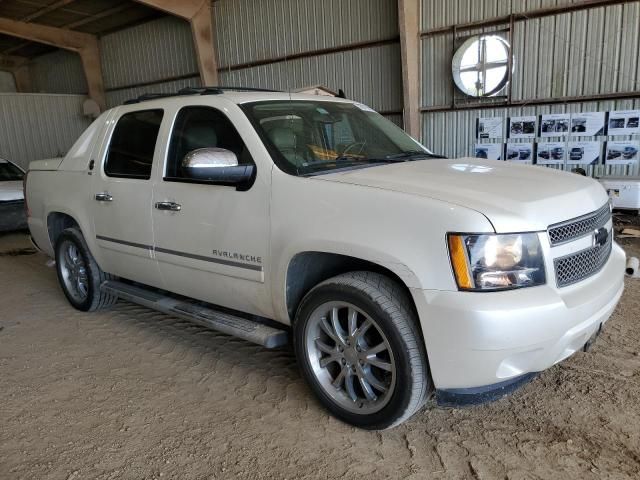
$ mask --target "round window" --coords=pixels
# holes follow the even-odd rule
[[[452,71],[454,80],[458,88],[467,95],[477,97],[491,96],[497,94],[508,82],[509,43],[500,37],[493,35],[485,36],[475,36],[467,39],[455,53],[452,63]]]

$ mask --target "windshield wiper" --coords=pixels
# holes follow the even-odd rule
[[[298,174],[303,175],[310,175],[318,173],[318,169],[323,173],[329,173],[334,170],[351,167],[376,165],[374,164],[395,163],[399,161],[397,160],[381,158],[374,158],[358,157],[346,155],[336,157],[333,161],[318,162],[317,164],[304,165],[303,169],[298,168]]]
[[[418,150],[412,150],[406,151],[396,154],[390,155],[383,157],[388,160],[397,160],[402,161],[421,158],[427,158],[446,159],[447,157],[429,152]]]
[[[439,158],[444,159],[446,157],[428,152],[415,150],[417,151],[407,151],[383,157],[361,157],[354,155],[341,155],[330,161],[320,162],[316,164],[306,165],[303,173],[302,169],[298,169],[298,174],[305,175],[315,174],[318,170],[322,170],[326,173],[338,168],[345,168],[355,166],[366,166],[378,164],[393,163],[400,163],[409,161],[420,158]]]

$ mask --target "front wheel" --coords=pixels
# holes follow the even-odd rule
[[[383,275],[370,272],[352,272],[329,279],[312,289],[302,301],[294,324],[294,347],[303,375],[325,407],[338,418],[355,426],[368,429],[384,429],[398,425],[418,411],[425,404],[430,388],[426,354],[415,314],[408,296],[398,284]]]
[[[58,279],[64,293],[71,305],[80,311],[93,311],[109,307],[117,301],[117,297],[102,292],[100,287],[103,282],[114,278],[113,276],[102,271],[93,257],[80,230],[76,228],[68,228],[61,233],[55,242],[55,253],[56,267]]]

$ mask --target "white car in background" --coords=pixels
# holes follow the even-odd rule
[[[63,159],[32,162],[25,182],[31,235],[38,246],[56,260],[58,279],[69,302],[78,310],[89,311],[107,307],[120,297],[270,347],[285,345],[290,334],[303,375],[324,406],[338,418],[363,428],[380,429],[397,425],[418,411],[432,394],[440,405],[458,405],[485,401],[502,396],[587,345],[611,315],[623,291],[625,254],[613,240],[611,212],[606,191],[593,179],[549,169],[473,158],[441,159],[367,106],[339,98],[211,88],[188,89],[173,97],[143,97],[103,113]]]
[[[26,217],[24,207],[23,183],[24,171],[19,167],[10,161],[0,158],[0,232],[5,232],[23,229],[27,228]]]

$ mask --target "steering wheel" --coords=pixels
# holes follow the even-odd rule
[[[365,141],[357,141],[348,145],[344,148],[342,152],[339,156],[347,156],[350,151],[355,148],[359,146],[360,147],[356,155],[361,153],[365,146],[367,142]]]

